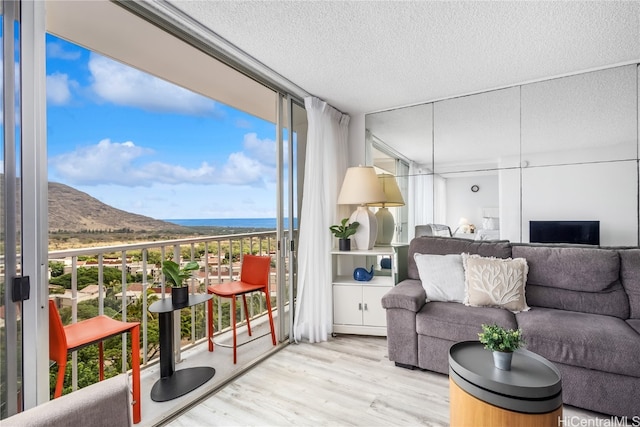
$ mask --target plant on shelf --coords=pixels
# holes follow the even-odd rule
[[[188,288],[184,282],[192,276],[192,272],[199,269],[199,264],[194,261],[190,261],[181,268],[180,265],[173,261],[168,260],[162,262],[162,271],[165,277],[165,281],[172,287],[172,303],[175,305],[180,305],[185,304],[188,300]]]
[[[347,223],[349,218],[343,218],[340,225],[334,225],[330,226],[330,230],[339,241],[339,249],[343,251],[350,251],[350,241],[349,237],[355,234],[359,225],[359,222]]]
[[[513,352],[519,348],[524,347],[525,343],[521,329],[506,329],[494,323],[490,325],[482,324],[482,332],[478,334],[479,340],[484,346],[484,348],[493,351],[494,365],[498,368],[504,370],[510,370]]]

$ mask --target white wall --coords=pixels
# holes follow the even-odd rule
[[[600,220],[600,245],[638,245],[638,211],[637,198],[638,194],[637,161],[612,162],[527,168],[522,170],[522,241],[529,242],[529,220]],[[615,181],[603,179],[603,178],[616,176]]]
[[[501,169],[499,172],[499,198],[500,238],[514,242],[521,242],[521,213],[522,209],[521,204],[521,174],[520,169]]]
[[[446,177],[446,213],[447,223],[453,232],[458,226],[460,218],[465,218],[477,228],[481,228],[482,224],[482,208],[498,208],[499,204],[498,196],[499,192],[498,185],[498,177],[497,170],[494,174],[485,176],[463,177]],[[470,191],[473,185],[479,185],[479,191],[475,192]]]
[[[349,123],[348,145],[348,166],[366,165],[366,160],[365,156],[366,152],[366,148],[365,140],[366,142],[365,129],[365,116],[362,112],[361,114],[351,115]]]

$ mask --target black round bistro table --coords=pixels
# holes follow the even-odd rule
[[[511,371],[506,371],[495,368],[491,352],[478,341],[465,341],[453,345],[449,352],[450,398],[450,426],[482,425],[487,426],[558,426],[562,418],[562,389],[560,372],[553,364],[538,354],[522,349],[514,351]]]
[[[150,312],[159,313],[160,355],[160,378],[153,386],[151,392],[151,400],[159,402],[172,400],[185,394],[204,384],[215,375],[215,369],[211,367],[193,367],[175,370],[175,364],[173,348],[173,312],[178,310],[208,301],[212,296],[208,294],[191,294],[187,303],[179,306],[172,305],[171,296],[155,302],[148,308]]]

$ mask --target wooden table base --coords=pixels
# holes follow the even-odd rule
[[[450,388],[450,427],[482,426],[503,427],[556,427],[560,425],[558,421],[562,419],[562,406],[551,412],[540,414],[529,414],[510,411],[492,405],[476,398],[472,396],[463,390],[450,378],[449,384]]]

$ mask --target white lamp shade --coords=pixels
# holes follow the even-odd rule
[[[370,203],[377,203],[384,202],[386,198],[373,167],[369,166],[360,166],[356,167],[350,167],[346,172],[338,199],[338,204],[345,204],[360,205],[356,211],[352,214],[349,220],[350,224],[358,221],[359,225],[353,237],[353,240],[357,249],[362,250],[372,249],[375,243],[378,229],[376,218],[366,205]]]
[[[459,225],[456,229],[454,233],[454,234],[459,230],[460,230],[464,233],[468,233],[469,229],[469,221],[467,218],[461,217],[459,220]]]
[[[369,203],[369,206],[384,207],[398,207],[406,205],[401,193],[395,177],[390,174],[379,174],[378,179],[385,195],[386,200],[383,202],[379,202]]]
[[[377,203],[384,202],[386,198],[373,167],[367,166],[349,167],[344,178],[342,186],[337,203],[341,204],[364,205],[372,203]]]

